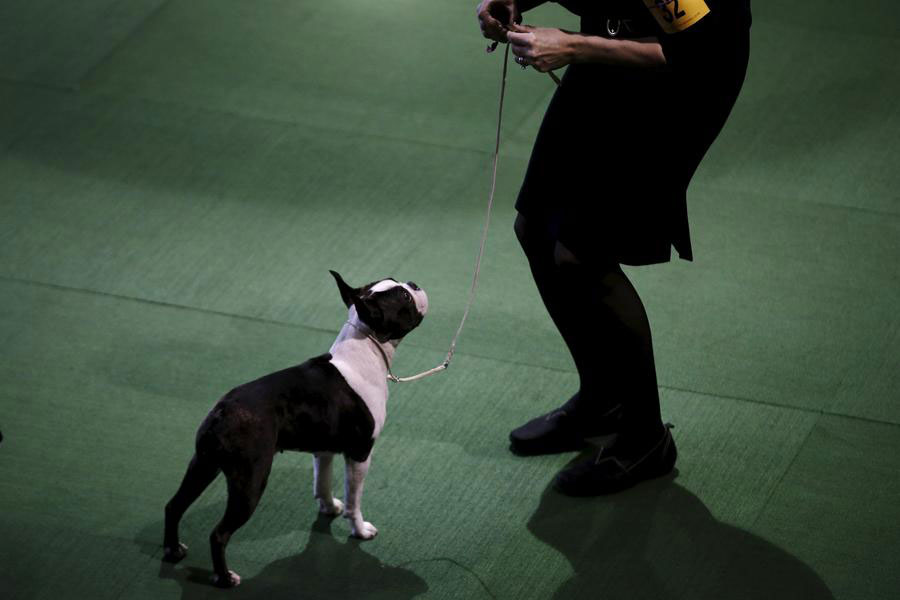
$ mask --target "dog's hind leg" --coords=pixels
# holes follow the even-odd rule
[[[333,481],[332,476],[333,453],[322,452],[314,454],[314,495],[318,502],[320,514],[335,516],[341,514],[343,510],[343,503],[339,500],[333,497],[332,490]]]
[[[228,569],[225,557],[225,549],[233,533],[246,523],[255,510],[264,491],[271,468],[273,455],[268,454],[253,461],[243,461],[237,465],[223,465],[223,470],[228,482],[228,500],[225,514],[210,535],[211,552],[214,570],[213,582],[216,586],[227,588],[239,585],[241,580],[235,572]]]
[[[218,475],[219,469],[215,462],[210,458],[195,454],[190,462],[179,489],[165,507],[164,551],[163,560],[174,563],[179,561],[186,556],[187,546],[179,542],[178,527],[181,519],[186,510],[190,506]]]

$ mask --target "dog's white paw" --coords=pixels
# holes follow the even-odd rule
[[[319,498],[319,510],[320,514],[331,516],[335,516],[339,515],[343,512],[344,506],[342,501],[333,497],[330,504]]]
[[[351,535],[356,538],[367,540],[374,538],[377,535],[378,531],[376,527],[370,523],[363,521],[360,526],[354,524],[351,528]]]
[[[222,577],[216,574],[214,574],[211,578],[212,583],[217,587],[224,588],[229,588],[239,586],[242,578],[233,571],[229,570],[226,577]]]

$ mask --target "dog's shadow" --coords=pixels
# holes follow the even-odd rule
[[[605,498],[571,498],[558,493],[549,486],[544,492],[538,508],[528,522],[528,530],[539,539],[562,553],[571,564],[575,574],[557,590],[554,598],[570,600],[602,598],[606,600],[657,600],[689,598],[693,600],[759,600],[782,600],[802,598],[806,600],[832,600],[833,596],[819,576],[808,566],[774,545],[750,533],[718,521],[697,497],[674,482],[677,470],[669,477],[645,483],[629,491]]]
[[[345,598],[388,598],[401,600],[415,597],[428,591],[427,583],[412,571],[384,564],[380,560],[364,551],[359,540],[351,539],[339,541],[331,531],[332,518],[320,516],[313,522],[307,544],[300,553],[269,563],[256,575],[244,578],[240,586],[226,591],[230,597],[265,600],[276,600],[284,598],[324,599]],[[175,581],[182,587],[182,600],[199,600],[205,598],[222,598],[223,591],[210,584],[212,569],[177,565],[160,562],[159,578]],[[241,574],[241,566],[234,560],[232,566]]]

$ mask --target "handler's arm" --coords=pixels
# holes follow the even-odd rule
[[[532,66],[539,71],[544,72],[557,69],[572,63],[600,63],[636,67],[658,67],[666,64],[666,59],[658,39],[654,37],[638,39],[610,39],[598,36],[569,32],[554,28],[547,28],[513,25],[508,36],[512,51],[518,58],[518,62]]]
[[[656,37],[650,37],[638,39],[608,39],[604,37],[580,34],[569,34],[573,55],[573,62],[589,63],[593,62],[627,66],[644,67],[653,67],[665,65],[666,59],[661,45]]]

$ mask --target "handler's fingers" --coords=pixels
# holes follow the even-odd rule
[[[535,30],[537,28],[531,25],[526,25],[516,22],[509,27],[510,31],[520,33],[527,33]]]
[[[522,69],[526,69],[529,65],[528,61],[526,58],[519,56],[515,56],[514,58],[514,62],[518,65],[522,67]]]
[[[508,42],[515,47],[529,48],[533,45],[535,37],[534,33],[521,33],[509,32],[507,35]]]
[[[494,18],[486,11],[479,13],[479,22],[483,36],[486,38],[502,42],[507,42],[506,33],[507,33],[506,29],[499,21]]]
[[[533,58],[529,49],[521,47],[517,47],[511,44],[510,47],[514,56],[514,61],[524,68],[533,64]]]

